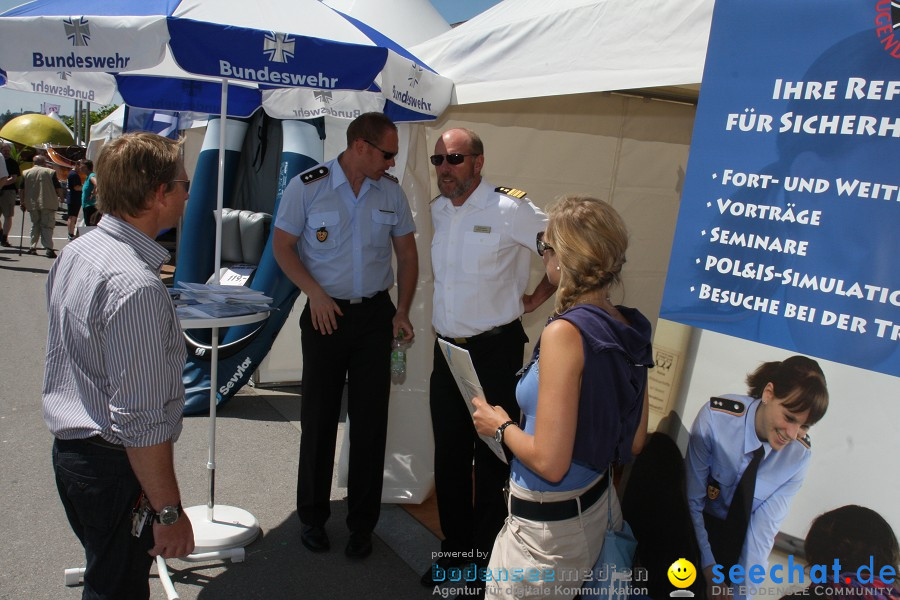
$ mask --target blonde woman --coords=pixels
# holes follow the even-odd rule
[[[618,528],[622,513],[608,482],[610,464],[628,462],[644,442],[647,420],[647,368],[652,366],[649,322],[638,310],[610,303],[610,288],[619,282],[627,247],[627,232],[620,216],[608,203],[593,198],[572,196],[561,199],[549,212],[548,229],[536,240],[550,282],[558,286],[555,313],[543,331],[531,361],[518,385],[517,399],[522,411],[521,423],[512,423],[504,410],[476,397],[474,420],[478,432],[501,440],[515,456],[511,463],[509,515],[495,542],[487,572],[483,573],[488,598],[539,596],[543,598],[572,598],[581,582],[580,576],[594,565],[602,546],[607,520],[607,502],[612,502],[612,514]]]

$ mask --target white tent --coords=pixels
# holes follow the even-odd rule
[[[443,35],[410,49],[424,61],[455,82],[454,103],[441,119],[425,128],[427,153],[441,131],[454,127],[467,127],[481,134],[486,146],[485,176],[496,184],[524,189],[540,207],[563,193],[586,193],[609,200],[623,215],[632,234],[622,296],[613,299],[639,308],[655,323],[654,348],[674,365],[663,373],[652,373],[651,426],[672,411],[689,427],[701,404],[713,395],[741,390],[746,371],[762,361],[784,359],[790,352],[657,319],[686,167],[694,117],[693,101],[701,82],[714,0],[555,0],[507,0]],[[855,449],[848,427],[867,440],[894,439],[892,428],[900,414],[897,402],[883,402],[896,396],[896,378],[820,360],[834,400],[827,416],[812,432],[817,455],[781,531],[802,538],[815,515],[842,504],[866,504],[884,515],[896,527],[900,526],[900,510],[890,501],[898,490],[895,482],[882,495],[867,494],[871,481],[883,479],[873,465],[885,450],[875,442]],[[526,328],[533,343],[551,309],[545,305],[538,315],[526,315]],[[687,431],[676,422],[671,431],[684,449]],[[834,472],[843,474],[842,485],[834,487]],[[428,257],[420,253],[420,264],[427,270]],[[844,401],[863,398],[867,405]],[[421,289],[416,302],[431,291]]]
[[[713,6],[712,0],[684,0],[674,1],[634,0],[626,3],[604,0],[506,0],[443,35],[411,48],[411,52],[455,82],[455,103],[461,104],[651,87],[697,84],[701,79]]]
[[[450,31],[410,50],[455,81],[454,103],[439,121],[426,127],[426,146],[431,149],[439,132],[458,125],[479,132],[486,145],[485,175],[493,183],[526,190],[533,201],[546,208],[558,195],[569,193],[593,194],[609,201],[624,215],[632,235],[624,289],[628,300],[652,319],[657,316],[690,142],[694,113],[692,102],[701,79],[712,12],[713,0],[686,0],[617,2],[613,0],[506,0]],[[525,317],[530,339],[535,340],[551,307],[547,304],[539,314]],[[689,102],[656,101],[650,97],[685,97]],[[541,274],[535,261],[535,282]]]
[[[88,159],[95,160],[101,147],[108,141],[122,135],[124,125],[125,111],[125,105],[121,104],[112,112],[99,122],[91,126],[90,133],[90,138],[87,149],[86,156]]]

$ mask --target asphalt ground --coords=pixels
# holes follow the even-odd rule
[[[399,506],[385,504],[374,538],[374,553],[364,561],[352,561],[342,554],[349,534],[344,524],[346,489],[332,486],[332,517],[326,528],[333,544],[330,553],[314,554],[301,545],[295,505],[300,397],[293,389],[271,390],[246,388],[218,412],[216,427],[216,504],[236,506],[251,512],[261,524],[262,535],[247,547],[244,563],[214,561],[199,563],[171,560],[167,562],[177,593],[183,599],[271,599],[324,598],[420,599],[452,595],[452,589],[434,590],[420,586],[419,577],[430,564],[432,553],[440,548],[437,538]],[[20,600],[61,600],[81,598],[81,587],[64,586],[64,569],[83,566],[83,550],[68,525],[55,486],[50,457],[53,440],[42,419],[40,397],[46,338],[45,280],[53,259],[17,253],[22,213],[17,210],[9,248],[0,248],[0,357],[0,589],[0,598]],[[184,506],[205,505],[207,499],[208,417],[188,417],[176,448],[176,465]],[[66,245],[64,218],[60,213],[53,241],[58,251]],[[151,597],[155,600],[167,597],[153,569],[151,577]],[[31,224],[26,215],[25,236]]]

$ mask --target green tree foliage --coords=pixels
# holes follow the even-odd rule
[[[99,122],[115,110],[119,106],[116,104],[113,104],[104,106],[95,111],[90,111],[90,124],[93,125]],[[74,116],[62,116],[63,121],[69,128],[74,130]],[[2,119],[1,115],[0,119]]]

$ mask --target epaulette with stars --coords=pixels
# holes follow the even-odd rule
[[[385,172],[382,176],[387,179],[399,184],[399,179],[395,176],[389,173]]]
[[[504,194],[512,197],[518,199],[524,198],[527,194],[525,191],[513,188],[505,187],[501,186],[495,188],[495,192]]]
[[[309,184],[327,176],[329,172],[328,168],[323,165],[321,165],[305,172],[300,175],[301,181],[305,184]]]
[[[715,411],[721,412],[735,416],[743,416],[746,410],[745,405],[740,401],[718,397],[712,397],[710,400],[710,408]]]
[[[808,434],[806,434],[802,437],[797,438],[797,441],[802,445],[808,449],[811,449],[811,440]]]

